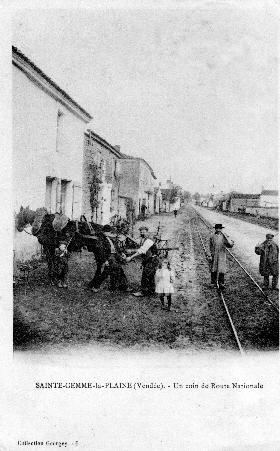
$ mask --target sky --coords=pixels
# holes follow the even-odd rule
[[[230,2],[199,2],[175,8],[135,8],[24,10],[17,10],[14,15],[13,28],[13,43],[94,117],[89,127],[113,145],[119,145],[124,153],[144,158],[152,166],[159,181],[163,182],[169,177],[186,190],[203,193],[234,190],[246,192],[259,192],[263,186],[272,189],[277,187],[278,124],[277,119],[278,88],[277,17],[269,2],[263,2],[261,7],[238,6]]]

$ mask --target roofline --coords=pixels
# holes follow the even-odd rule
[[[278,190],[262,190],[261,195],[269,195],[278,196]]]
[[[62,89],[36,65],[18,49],[14,46],[12,46],[12,62],[16,67],[22,71],[34,82],[38,85],[45,91],[50,95],[60,101],[69,109],[73,111],[77,114],[86,122],[88,122],[94,118],[76,102]]]
[[[98,142],[109,150],[121,159],[123,159],[123,154],[119,151],[112,145],[99,135],[91,130],[92,129],[87,129],[87,131],[83,134],[88,137]]]
[[[143,161],[149,169],[151,173],[151,174],[156,181],[157,179],[157,178],[154,173],[153,169],[151,167],[147,162],[146,160],[140,157],[136,157],[130,156],[123,154],[121,155],[123,155],[123,159],[132,160]]]
[[[233,198],[256,198],[254,199],[260,198],[260,194],[248,194],[234,193],[236,194],[231,194],[230,197]]]

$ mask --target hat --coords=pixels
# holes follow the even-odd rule
[[[225,228],[221,225],[223,224],[215,224],[215,229],[220,229]]]
[[[139,231],[143,230],[147,230],[148,231],[149,230],[147,226],[141,226],[139,229]]]
[[[267,235],[266,233],[266,238],[274,238],[274,235],[270,233],[268,233]]]

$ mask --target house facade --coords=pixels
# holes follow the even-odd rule
[[[122,178],[122,167],[121,162],[122,156],[119,146],[113,146],[104,139],[91,130],[87,130],[84,136],[83,184],[82,211],[86,218],[103,225],[109,223],[113,216],[118,215],[126,218],[126,213],[127,197],[120,194],[120,186]],[[96,204],[91,201],[91,192],[94,187],[94,177],[99,179],[98,187],[94,196]]]
[[[12,57],[13,69],[13,90],[12,94],[13,110],[13,203],[15,215],[22,206],[29,206],[33,210],[45,206],[49,212],[53,213],[57,211],[64,213],[70,218],[78,219],[82,212],[82,179],[83,157],[84,131],[92,117],[65,92],[24,55],[13,46]],[[19,259],[27,259],[39,252],[39,246],[36,238],[24,233],[15,231],[14,244],[15,257]]]
[[[159,186],[154,188],[154,212],[155,214],[159,214],[161,212],[162,206],[162,197],[161,188],[161,184],[159,184]]]
[[[232,193],[228,201],[228,207],[229,211],[234,212],[246,211],[246,208],[251,207],[258,207],[259,205],[260,199],[260,195],[258,194],[248,194],[236,193]]]
[[[155,184],[156,177],[151,167],[144,159],[140,158],[128,157],[127,155],[123,155],[123,159],[121,161],[121,171],[120,194],[121,196],[133,198],[132,199],[136,217],[140,215],[142,205],[146,205],[146,214],[149,215],[153,214],[155,210],[154,193]]]

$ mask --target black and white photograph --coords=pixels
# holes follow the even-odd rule
[[[274,432],[279,391],[268,385],[279,358],[279,242],[278,199],[279,103],[279,11],[275,1],[194,1],[158,2],[104,2],[73,4],[49,2],[47,7],[34,7],[28,2],[17,3],[10,9],[11,151],[12,177],[11,207],[12,263],[12,336],[11,340],[17,397],[12,438],[7,431],[0,441],[1,450],[67,449],[132,451],[155,450],[239,451],[280,449],[280,436]],[[108,414],[113,404],[115,414]]]

